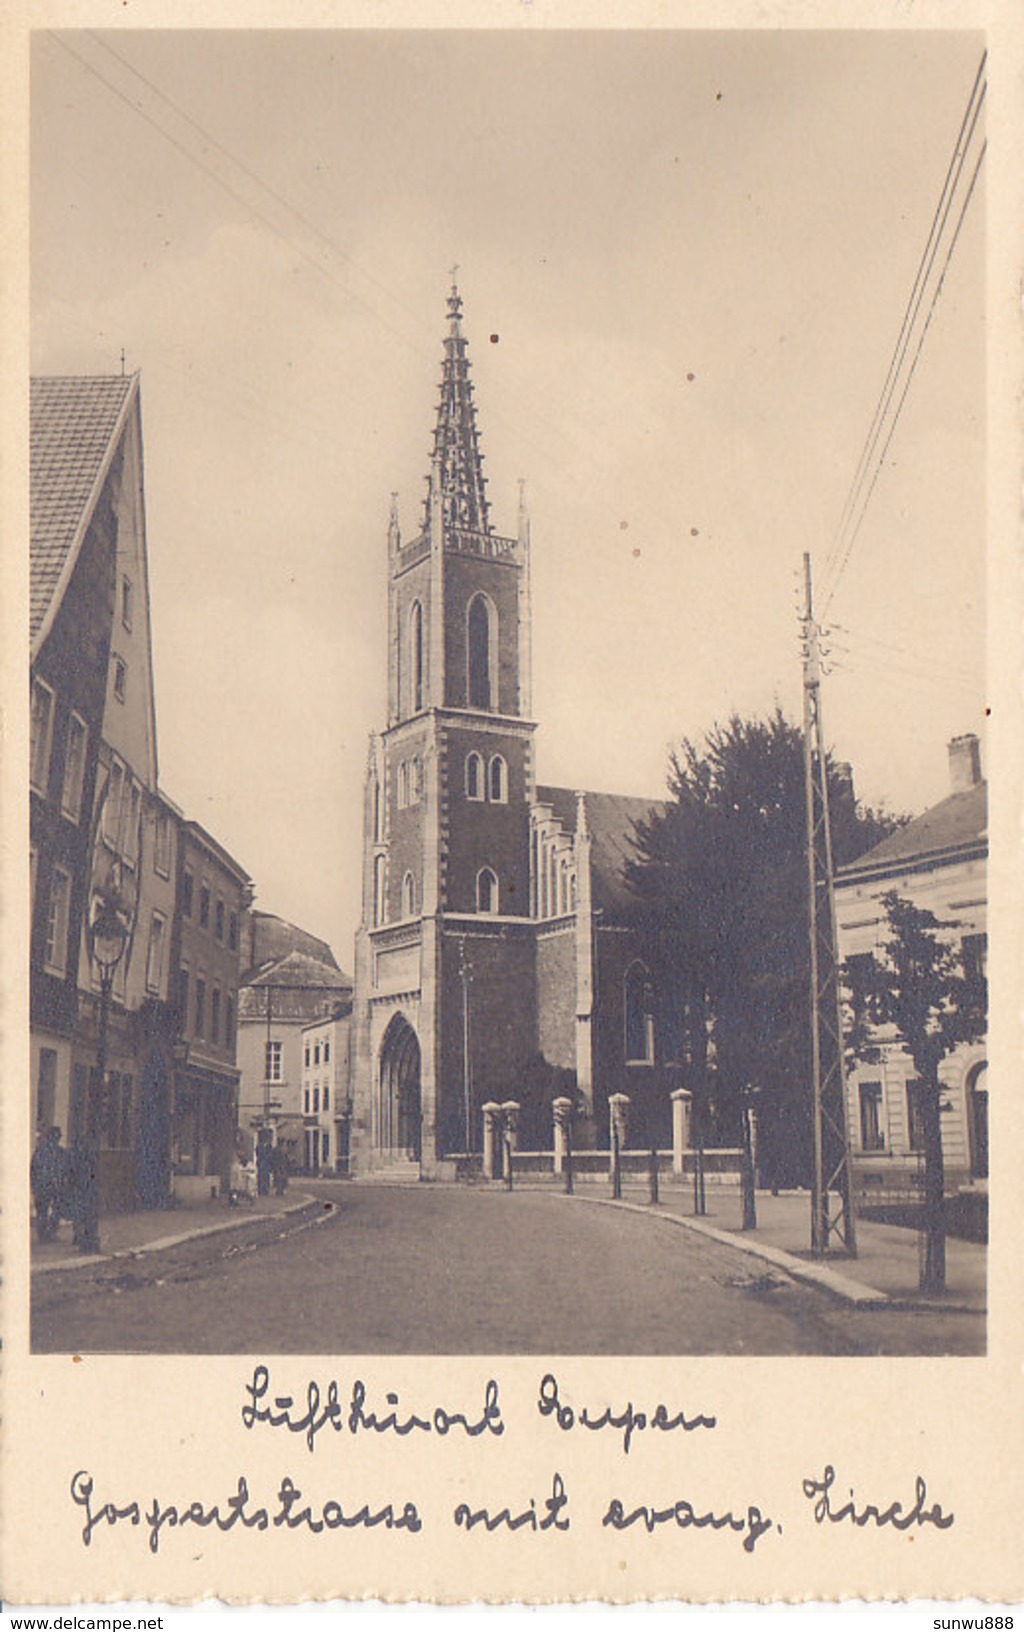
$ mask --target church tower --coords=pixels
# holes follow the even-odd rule
[[[536,1003],[530,892],[530,807],[534,794],[530,692],[529,524],[520,488],[517,533],[502,536],[492,526],[458,289],[453,282],[447,302],[447,325],[431,462],[421,523],[414,536],[403,540],[396,496],[392,500],[387,546],[388,626],[388,707],[386,728],[371,744],[366,786],[363,921],[357,937],[353,1072],[353,1154],[357,1167],[404,1169],[430,1176],[480,1146],[480,1104],[501,1093],[511,1057],[521,1058],[535,1045]]]

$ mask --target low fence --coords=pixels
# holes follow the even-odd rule
[[[574,1150],[559,1163],[552,1149],[531,1151],[514,1150],[511,1154],[512,1179],[561,1180],[564,1173],[564,1162],[570,1161],[574,1180],[581,1183],[594,1182],[608,1183],[611,1175],[612,1152],[607,1149]],[[723,1147],[703,1150],[704,1181],[709,1184],[739,1185],[742,1180],[743,1151],[738,1148]],[[656,1150],[656,1167],[660,1179],[679,1184],[691,1182],[698,1168],[699,1154],[696,1149],[683,1152],[682,1171],[677,1170],[673,1150]],[[651,1168],[651,1153],[642,1149],[628,1148],[619,1151],[619,1167],[623,1182],[643,1182],[649,1179]]]

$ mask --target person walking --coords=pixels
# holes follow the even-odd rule
[[[35,1206],[38,1241],[43,1242],[52,1238],[60,1222],[65,1187],[67,1154],[61,1145],[61,1128],[52,1126],[42,1132],[30,1165],[30,1181]]]
[[[289,1174],[289,1165],[286,1151],[282,1143],[277,1143],[273,1150],[271,1160],[271,1169],[275,1194],[283,1197],[287,1190]]]
[[[84,1253],[97,1253],[101,1251],[99,1232],[99,1205],[98,1152],[95,1146],[78,1135],[72,1143],[67,1166],[67,1188],[70,1214],[73,1227],[73,1243]]]

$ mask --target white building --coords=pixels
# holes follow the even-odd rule
[[[303,1062],[302,1079],[304,1135],[304,1167],[307,1172],[348,1173],[350,1103],[349,1090],[351,1001],[337,1003],[329,1017],[312,1021],[302,1031]]]
[[[881,898],[892,890],[950,926],[946,934],[960,945],[966,971],[985,974],[987,941],[987,783],[982,779],[978,737],[968,734],[949,743],[951,790],[947,797],[837,874],[836,901],[839,953],[843,961],[878,952],[888,937]],[[916,1070],[897,1033],[880,1031],[878,1063],[856,1065],[847,1081],[848,1131],[855,1183],[862,1204],[890,1200],[914,1190],[924,1161]],[[960,1046],[944,1060],[939,1072],[944,1091],[941,1123],[947,1194],[984,1187],[988,1172],[987,1042]]]

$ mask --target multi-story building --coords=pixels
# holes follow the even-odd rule
[[[176,939],[172,954],[179,1042],[170,1143],[173,1188],[176,1194],[203,1193],[227,1184],[236,1142],[240,1072],[236,1062],[238,1003],[243,927],[252,896],[251,879],[234,859],[198,822],[182,823],[177,890]]]
[[[179,843],[186,828],[214,854],[220,849],[159,790],[152,660],[139,376],[43,378],[31,382],[31,549],[32,722],[30,775],[32,864],[31,1019],[36,1124],[59,1126],[66,1140],[85,1136],[98,1147],[101,1210],[162,1204],[169,1196],[175,1056],[180,1050],[177,979]],[[105,979],[98,956],[97,916],[117,926],[116,942],[105,939]],[[226,902],[239,869],[220,851]],[[230,1069],[223,1042],[213,1066]],[[240,946],[242,902],[239,897],[237,931]]]
[[[160,1180],[151,1162],[153,1125],[166,1113],[174,1032],[167,953],[173,911],[176,832],[173,816],[158,792],[138,375],[128,377],[39,379],[33,382],[33,617],[36,653],[33,674],[33,782],[38,800],[33,828],[40,841],[34,864],[38,884],[33,945],[40,972],[34,984],[33,1025],[57,1023],[68,1046],[57,1052],[55,1092],[52,1096],[43,1062],[41,1105],[55,1104],[55,1121],[71,1139],[89,1130],[99,1141],[101,1202],[108,1209],[156,1199]],[[117,900],[124,943],[113,973],[106,1027],[106,1072],[97,1080],[103,987],[88,930],[100,899]]]
[[[987,948],[987,785],[982,777],[978,737],[968,734],[949,743],[951,790],[946,798],[837,873],[835,896],[840,958],[851,962],[879,951],[888,934],[882,898],[890,890],[935,915],[949,940],[960,947],[966,973],[985,976]],[[859,1064],[847,1075],[848,1135],[857,1190],[863,1203],[916,1189],[924,1161],[924,1139],[915,1066],[894,1028],[878,1033],[877,1063]],[[988,1172],[987,1042],[961,1045],[944,1059],[939,1074],[943,1090],[941,1125],[946,1187],[950,1193],[983,1184]]]
[[[493,528],[485,490],[459,293],[452,287],[425,515],[413,538],[403,539],[394,503],[388,531],[388,709],[386,729],[371,742],[364,806],[363,920],[357,936],[353,1022],[353,1161],[358,1170],[411,1165],[430,1177],[455,1174],[459,1156],[481,1148],[481,1105],[515,1098],[533,1125],[527,1137],[551,1143],[551,1097],[575,1093],[579,1143],[607,1143],[610,1095],[628,1094],[636,1138],[667,1143],[671,1128],[670,1092],[682,1083],[678,1045],[639,945],[636,904],[622,879],[635,821],[647,817],[659,802],[536,785],[530,679],[530,529],[521,492],[516,535],[502,537]]]
[[[330,1014],[307,1025],[302,1031],[302,1059],[303,1166],[306,1172],[333,1172],[345,1175],[348,1171],[351,1104],[349,1097],[351,1001],[345,1000],[334,1007]]]
[[[108,689],[117,579],[119,512],[129,503],[124,478],[125,446],[137,408],[133,377],[84,381],[61,379],[33,380],[31,388],[31,532],[30,567],[31,703],[30,785],[31,883],[31,1038],[35,1126],[59,1125],[66,1136],[71,1123],[72,1085],[77,1072],[90,1070],[90,1053],[73,1047],[78,1011],[79,960],[92,877],[93,816],[102,730]]]
[[[282,951],[282,930],[290,930],[305,943],[304,933],[275,918],[267,931],[271,943],[280,950],[245,973],[239,994],[237,1055],[241,1076],[239,1124],[248,1152],[257,1142],[282,1143],[294,1168],[304,1167],[306,1155],[304,1111],[304,1029],[312,1022],[327,1022],[339,1006],[352,1000],[352,981],[338,966],[328,946],[325,959],[300,950]]]

